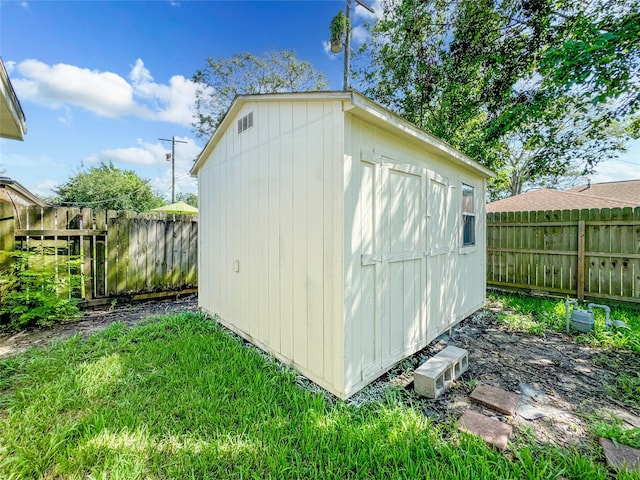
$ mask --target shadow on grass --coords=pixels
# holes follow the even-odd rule
[[[491,449],[474,437],[458,433],[452,425],[435,427],[421,413],[399,402],[373,403],[358,407],[300,388],[297,374],[274,360],[268,359],[201,315],[190,313],[157,318],[145,325],[130,329],[117,324],[83,342],[78,336],[45,350],[35,350],[0,363],[0,437],[0,477],[13,478],[240,478],[552,478],[564,475],[573,478],[609,478],[603,466],[575,453],[523,443],[506,455]]]

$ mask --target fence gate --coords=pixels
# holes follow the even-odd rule
[[[12,205],[0,201],[0,251],[8,252],[15,250],[37,251],[48,266],[53,265],[56,271],[80,274],[81,284],[74,296],[86,301],[126,295],[131,296],[188,290],[194,290],[197,286],[197,217],[162,213],[140,213],[57,207],[45,207],[31,206],[18,209],[16,215]],[[0,254],[0,268],[7,263],[7,253]]]

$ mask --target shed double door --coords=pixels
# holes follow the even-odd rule
[[[374,267],[374,314],[372,319],[372,350],[368,356],[369,365],[364,365],[364,375],[369,371],[378,371],[391,365],[408,354],[417,350],[426,338],[426,300],[425,269],[426,255],[425,247],[426,229],[425,193],[426,170],[409,164],[398,164],[387,158],[381,157],[377,160],[362,160],[362,166],[370,172],[371,188],[361,190],[362,202],[371,206],[372,215],[371,242],[369,242],[362,257],[363,268]]]

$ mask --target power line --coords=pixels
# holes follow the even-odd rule
[[[171,160],[172,164],[172,197],[171,203],[175,203],[175,143],[189,143],[185,141],[176,140],[174,135],[171,139],[159,138],[160,141],[164,141],[171,142],[172,146]]]

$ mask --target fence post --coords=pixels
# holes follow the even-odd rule
[[[1,271],[8,267],[10,262],[11,257],[7,254],[14,250],[15,241],[14,232],[14,212],[12,204],[4,201],[0,201],[0,271]]]
[[[580,301],[584,300],[585,282],[585,220],[578,220],[577,265],[577,297]]]

